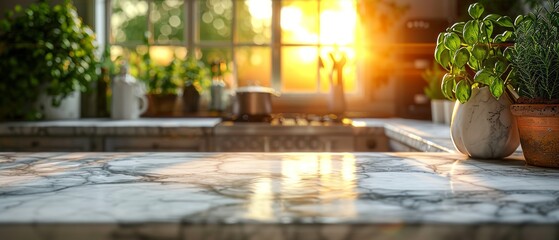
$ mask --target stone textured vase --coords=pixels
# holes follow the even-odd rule
[[[511,101],[504,95],[497,100],[492,96],[487,87],[472,89],[472,94],[468,102],[464,104],[456,102],[452,118],[451,129],[451,137],[456,149],[460,152],[473,158],[484,159],[498,159],[506,157],[510,155],[518,148],[520,141],[516,121],[510,110]]]
[[[537,166],[559,168],[559,104],[516,104],[511,106],[511,110],[517,120],[522,148],[525,159],[528,164]]]

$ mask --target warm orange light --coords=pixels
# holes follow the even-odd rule
[[[321,26],[320,29],[320,40],[322,44],[329,44],[338,45],[353,44],[355,40],[356,19],[357,19],[355,7],[351,1],[338,1],[339,6],[331,10],[325,10],[320,15]]]
[[[162,46],[151,46],[149,50],[150,50],[150,56],[151,58],[157,65],[164,66],[168,65],[173,59],[173,50],[168,47]]]
[[[334,47],[321,47],[319,52],[311,47],[299,47],[286,51],[282,51],[282,60],[284,72],[284,90],[293,91],[313,91],[328,92],[330,88],[330,76],[333,70],[333,63],[329,56],[331,52],[347,54],[347,61],[343,70],[344,91],[349,92],[356,90],[356,68],[355,64],[356,54],[354,48],[346,46],[355,44],[356,39],[357,19],[356,7],[354,1],[326,1],[319,4],[321,11],[317,17],[317,6],[307,2],[296,2],[282,7],[281,18],[282,38],[284,42],[291,43],[316,44],[329,45]],[[323,66],[320,71],[320,81],[315,81],[317,72],[309,71],[301,72],[300,69],[315,65],[319,56],[322,60]],[[286,66],[287,63],[295,66]],[[313,18],[319,21],[313,22]],[[333,76],[334,80],[338,76]]]
[[[267,21],[272,15],[272,1],[270,0],[247,0],[246,4],[251,15],[254,20]]]

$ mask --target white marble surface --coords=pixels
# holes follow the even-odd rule
[[[131,135],[144,136],[149,135],[153,136],[202,134],[204,130],[211,129],[221,122],[221,118],[140,118],[142,119],[128,120],[96,119],[85,119],[57,121],[10,122],[6,122],[0,123],[0,135],[19,136],[84,136]]]
[[[442,124],[436,124],[429,121],[406,119],[400,119],[396,118],[388,119],[374,119],[365,118],[353,120],[361,122],[367,127],[375,127],[382,126],[386,135],[391,139],[395,140],[423,152],[456,152],[454,147],[450,138],[450,129],[448,125]]]
[[[468,159],[461,155],[445,153],[335,153],[231,153],[227,154],[207,153],[0,153],[0,236],[7,239],[323,239],[556,239],[559,234],[559,171],[528,166],[521,160],[515,159],[483,161]]]

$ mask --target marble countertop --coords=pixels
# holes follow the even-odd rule
[[[354,119],[354,121],[359,121],[364,123],[364,125],[368,127],[383,126],[386,135],[390,138],[401,142],[407,145],[424,152],[456,152],[450,136],[450,129],[449,125],[441,124],[436,124],[429,121],[406,119],[392,118],[390,119]]]
[[[513,157],[505,160],[475,160],[451,153],[0,153],[0,235],[9,239],[438,239],[556,239],[559,234],[559,170],[527,166],[521,159]]]
[[[221,120],[217,118],[142,118],[134,120],[86,119],[62,121],[14,122],[0,123],[0,136],[170,136],[210,136],[225,130],[232,131],[232,127],[224,128],[217,127]],[[321,128],[333,128],[327,133],[352,133],[358,135],[378,134],[379,131],[383,131],[390,138],[424,152],[455,152],[451,139],[448,125],[437,124],[427,121],[394,118],[388,119],[358,118],[360,119],[353,119],[355,123],[352,132],[348,127],[330,126]],[[237,129],[239,133],[253,134],[254,130],[248,132],[244,129]],[[276,126],[274,130],[283,133],[287,133]],[[313,133],[312,128],[305,131]],[[296,128],[306,128],[297,126]]]
[[[221,122],[221,118],[139,118],[141,119],[129,120],[95,119],[63,120],[53,121],[17,122],[8,122],[0,123],[0,135],[15,136],[96,136],[119,135],[140,136],[153,135],[157,136],[172,135],[203,135]]]

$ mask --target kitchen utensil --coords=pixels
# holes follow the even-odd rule
[[[278,92],[271,88],[264,87],[260,86],[248,86],[246,87],[241,87],[236,90],[235,104],[233,106],[233,115],[238,117],[245,116],[264,116],[272,114],[272,96],[281,96]]]
[[[331,113],[338,114],[343,114],[345,111],[345,98],[343,84],[343,68],[347,60],[347,57],[345,53],[340,53],[341,57],[339,60],[333,55],[335,54],[331,52],[329,55],[333,63],[332,70],[329,77],[330,83],[330,97],[328,102],[329,104],[329,109]],[[335,72],[337,73],[337,77],[335,82],[333,78]]]

